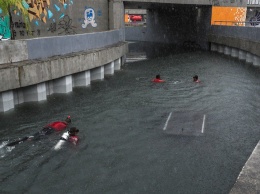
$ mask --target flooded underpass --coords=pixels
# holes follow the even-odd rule
[[[229,193],[234,184],[242,168],[260,139],[259,119],[260,111],[260,75],[260,71],[250,65],[231,57],[204,51],[189,52],[168,46],[165,50],[160,46],[149,46],[144,49],[156,48],[156,52],[149,52],[132,43],[128,60],[121,70],[101,81],[92,82],[90,87],[73,88],[73,92],[66,94],[52,94],[45,102],[26,103],[16,106],[14,110],[0,114],[1,123],[0,160],[0,193],[7,193],[74,193],[206,193]],[[9,142],[21,137],[33,134],[52,121],[65,119],[68,115],[72,116],[72,126],[76,126],[79,130],[80,143],[76,146],[67,143],[60,151],[52,150],[62,133],[54,133],[38,141],[27,141],[10,148],[5,146]],[[150,81],[159,73],[166,83],[154,83]],[[192,78],[196,73],[202,83],[193,83]],[[182,134],[181,129],[184,133],[187,127],[190,132]]]

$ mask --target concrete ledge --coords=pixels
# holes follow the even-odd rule
[[[30,39],[27,40],[28,54],[28,59],[33,60],[31,59],[47,58],[56,55],[65,55],[74,52],[78,52],[95,49],[98,49],[106,46],[115,44],[123,40],[120,40],[120,30],[112,30],[108,31],[90,33],[80,34],[61,36],[45,37]]]
[[[1,41],[0,48],[0,64],[7,63],[17,62],[23,60],[27,60],[28,58],[28,53],[27,42],[24,40],[10,40],[6,41]]]
[[[1,68],[0,71],[0,91],[6,91],[12,88],[19,88],[20,86],[19,72],[19,68],[18,67],[10,66],[7,68]]]
[[[260,143],[259,141],[255,148],[245,165],[239,175],[235,184],[233,188],[231,189],[230,194],[256,194],[260,193],[260,175],[259,177],[260,171]]]
[[[145,3],[163,3],[180,4],[188,4],[205,5],[214,5],[214,1],[208,0],[113,0],[116,2],[122,2],[120,1],[128,2]],[[246,6],[247,1],[230,1],[232,2],[226,1],[217,1],[218,5],[223,6],[242,6]]]
[[[5,64],[0,66],[0,92],[28,86],[55,79],[65,76],[95,68],[104,65],[117,59],[125,55],[128,51],[128,46],[127,42],[119,42],[119,43],[98,49],[89,51],[83,52],[74,53],[62,56],[57,56],[46,59],[40,60],[31,60],[25,61],[9,64]]]
[[[67,55],[73,52],[78,52],[96,49],[112,45],[124,40],[122,36],[121,36],[123,29],[116,29],[116,30],[79,34],[60,36],[43,37],[30,39],[1,41],[0,44],[0,64],[11,63],[20,61],[31,60],[46,59],[50,57],[55,56]]]
[[[242,50],[247,51],[255,55],[260,56],[260,42],[253,41],[246,39],[239,38],[233,37],[222,36],[218,35],[210,34],[208,36],[208,41],[214,43],[215,43],[232,47],[237,48]]]

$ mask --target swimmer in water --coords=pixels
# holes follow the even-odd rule
[[[77,134],[79,131],[80,130],[75,127],[71,127],[67,132],[63,133],[63,134],[58,142],[54,147],[54,150],[60,150],[62,147],[66,142],[70,142],[74,144],[75,146],[78,142],[79,140],[79,136],[78,138]]]
[[[56,131],[56,132],[65,130],[67,127],[71,122],[71,117],[69,116],[63,121],[59,121],[53,122],[47,125],[42,129],[38,132],[33,135],[33,138],[38,138],[45,135],[48,135]]]
[[[42,129],[38,132],[31,136],[27,136],[23,138],[19,138],[19,139],[6,145],[7,146],[13,146],[22,142],[29,140],[37,140],[43,137],[43,136],[48,135],[56,131],[61,131],[66,129],[67,127],[71,122],[71,117],[69,116],[63,121],[59,121],[53,122],[47,125]]]
[[[75,145],[78,143],[79,137],[78,138],[77,134],[79,131],[80,130],[75,127],[71,127],[73,128],[70,128],[68,132],[69,134],[69,141]]]
[[[200,80],[198,79],[198,75],[194,75],[196,76],[193,76],[193,82],[198,83],[200,83]]]
[[[164,82],[166,81],[161,79],[159,74],[155,76],[157,77],[151,81],[157,83],[160,83]]]

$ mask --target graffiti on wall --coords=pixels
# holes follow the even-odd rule
[[[50,23],[50,25],[47,31],[49,31],[53,33],[56,32],[57,28],[56,27],[56,22],[52,22],[54,23]]]
[[[13,31],[12,32],[15,39],[18,35],[21,37],[32,35],[30,36],[40,36],[41,32],[39,29],[33,30],[28,31],[26,28],[26,26],[24,22],[21,22],[20,20],[17,22],[12,22],[11,25],[13,27]]]
[[[8,31],[10,32],[8,37],[10,38],[12,33],[14,38],[22,38],[26,36],[40,36],[42,30],[44,35],[48,32],[60,34],[75,34],[74,28],[75,28],[72,24],[72,19],[65,15],[69,6],[73,5],[73,0],[22,0],[22,5],[28,12],[29,20],[31,24],[31,30],[29,33],[27,30],[24,22],[20,21],[22,14],[19,10],[14,8],[12,11],[12,22],[7,22],[2,17],[0,20],[0,34],[7,34]],[[0,16],[2,16],[2,11],[0,7]],[[11,33],[9,29],[12,29]],[[3,36],[6,37],[7,35]]]
[[[0,40],[3,39],[10,39],[11,37],[11,32],[9,24],[9,17],[7,16],[4,16],[0,17]]]
[[[250,20],[250,25],[253,26],[259,26],[260,24],[260,12],[257,10],[256,9],[254,16],[250,18],[249,22]]]
[[[9,29],[11,29],[11,37],[17,39],[32,38],[42,36],[48,36],[63,35],[81,33],[101,31],[107,29],[109,24],[107,6],[108,8],[108,1],[99,1],[97,2],[93,0],[28,0],[21,0],[23,6],[28,12],[28,20],[30,24],[29,28],[32,33],[27,33],[28,27],[25,28],[24,20],[22,11],[18,8],[13,7],[11,11],[11,15],[9,25]],[[89,4],[81,6],[83,2],[87,1]],[[4,29],[2,26],[2,32]]]
[[[86,8],[85,12],[84,13],[84,24],[82,24],[82,28],[85,28],[89,25],[87,24],[91,24],[92,27],[97,27],[97,23],[95,21],[95,12],[93,8]],[[101,13],[100,14],[101,16]]]
[[[58,29],[62,29],[62,32],[58,33],[61,34],[66,34],[64,35],[73,34],[77,33],[74,31],[75,30],[73,29],[77,27],[72,26],[72,19],[67,15],[65,15],[63,19],[59,22],[58,27],[59,25]]]
[[[50,10],[50,7],[53,6],[57,12],[61,11],[61,7],[53,2],[52,5],[50,0],[26,0],[26,2],[28,5],[28,9],[29,17],[30,21],[39,19],[43,22],[46,23],[47,19],[51,19],[54,15],[53,11]],[[66,0],[60,0],[58,1],[62,4],[60,5],[63,6],[64,10],[66,10],[68,5],[66,2]],[[71,3],[73,2],[72,0]],[[62,14],[61,15],[62,17]]]

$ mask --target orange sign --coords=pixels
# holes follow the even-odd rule
[[[218,25],[237,26],[244,26],[245,24],[247,8],[245,7],[225,7],[213,6],[212,9],[211,25]]]

